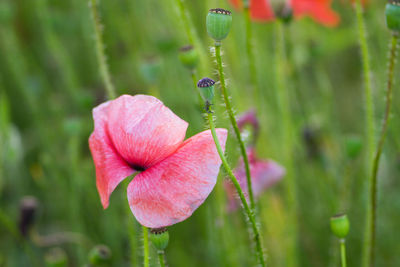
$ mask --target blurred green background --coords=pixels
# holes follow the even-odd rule
[[[105,244],[113,251],[110,266],[143,266],[141,227],[130,212],[126,197],[126,183],[121,184],[113,194],[107,211],[102,209],[95,185],[95,170],[88,147],[88,138],[93,128],[91,109],[107,99],[99,72],[95,49],[94,30],[87,0],[0,0],[0,266],[45,266],[44,260],[54,247],[60,248],[67,254],[69,266],[83,266],[87,261],[89,251],[95,244]],[[287,84],[289,88],[295,140],[294,173],[297,188],[298,258],[299,266],[339,266],[338,241],[329,230],[329,218],[339,212],[346,212],[350,218],[351,228],[347,244],[349,266],[360,266],[363,242],[366,200],[365,144],[358,148],[359,143],[364,143],[364,90],[355,14],[350,1],[342,0],[332,4],[341,17],[340,26],[327,29],[306,18],[296,21],[285,27]],[[152,94],[158,97],[181,118],[190,123],[187,137],[205,129],[191,76],[178,59],[179,47],[189,44],[175,0],[102,0],[98,5],[104,27],[104,41],[112,79],[119,94]],[[170,228],[170,244],[166,251],[167,262],[172,266],[255,266],[244,215],[240,211],[229,214],[226,210],[226,199],[222,181],[226,176],[221,168],[219,181],[209,198],[189,219]],[[261,123],[261,135],[257,144],[258,155],[280,161],[283,156],[279,129],[282,122],[278,110],[275,79],[275,23],[254,24],[254,49],[257,75],[262,97],[254,102],[249,78],[243,13],[233,11],[233,26],[230,34],[223,44],[228,84],[234,106],[238,114],[255,107]],[[379,193],[377,266],[400,266],[400,245],[397,231],[400,224],[399,135],[400,131],[398,86],[395,86],[393,115],[379,175]],[[269,266],[286,266],[288,239],[284,228],[288,215],[283,181],[266,192],[258,201],[261,231]],[[376,122],[379,127],[383,113],[386,72],[387,45],[390,35],[384,23],[384,1],[372,1],[366,6],[365,15],[371,54]],[[186,0],[185,4],[197,33],[203,61],[196,78],[207,76],[217,80],[213,58],[209,49],[213,44],[205,30],[205,19],[208,9],[218,7],[233,9],[225,0]],[[38,207],[33,228],[29,235],[22,237],[19,232],[20,202],[27,195],[37,197]],[[230,163],[234,166],[240,157],[234,136],[231,132],[227,152]],[[219,97],[216,106],[217,126],[231,129]],[[156,267],[156,252],[152,249],[151,265]]]

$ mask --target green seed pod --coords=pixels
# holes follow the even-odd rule
[[[199,56],[196,49],[193,46],[189,45],[187,46],[185,46],[180,49],[179,58],[183,65],[190,70],[194,70],[197,66],[199,61]]]
[[[67,265],[67,256],[65,252],[65,251],[60,248],[54,248],[45,254],[45,262],[47,267],[66,267]]]
[[[157,250],[163,250],[168,246],[169,240],[169,234],[166,228],[160,228],[158,229],[151,229],[150,233],[150,240],[154,246]]]
[[[158,81],[159,75],[161,71],[161,61],[156,57],[149,57],[142,62],[140,66],[140,72],[144,80],[149,84],[154,84]]]
[[[108,247],[104,245],[96,245],[89,253],[89,262],[94,265],[104,265],[110,262],[112,253]]]
[[[362,139],[358,136],[348,136],[345,141],[345,145],[346,153],[349,158],[353,159],[357,158],[362,150],[363,144]]]
[[[387,27],[391,30],[396,31],[400,31],[400,0],[389,0],[388,4],[386,5],[386,9],[385,11]]]
[[[232,16],[230,11],[219,8],[215,9],[210,9],[207,16],[206,21],[207,33],[208,31],[209,36],[213,38],[214,40],[219,42],[220,41],[226,38],[230,30],[232,23]]]
[[[331,216],[330,222],[331,230],[335,236],[336,236],[339,238],[345,238],[349,232],[350,226],[348,218],[346,214],[339,214],[332,217]]]
[[[202,79],[197,83],[198,88],[200,88],[201,93],[205,101],[211,103],[213,102],[214,94],[214,87],[215,81],[207,77]]]

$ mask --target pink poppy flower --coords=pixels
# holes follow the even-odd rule
[[[184,141],[188,123],[178,117],[159,100],[153,96],[139,95],[134,96],[124,95],[116,99],[102,104],[93,109],[94,130],[89,139],[89,144],[96,169],[97,188],[104,208],[108,208],[110,195],[121,181],[128,176],[140,171],[128,185],[128,200],[132,213],[141,224],[150,228],[161,228],[177,223],[186,219],[201,205],[210,193],[215,185],[221,162],[210,131],[204,131]],[[217,129],[217,134],[221,144],[224,147],[228,132],[224,129]]]
[[[287,4],[292,8],[293,12],[295,18],[300,18],[304,16],[309,16],[315,21],[325,26],[331,27],[335,26],[339,23],[340,19],[339,15],[334,11],[332,10],[331,6],[332,0],[288,0]],[[274,13],[270,3],[268,0],[250,0],[250,13],[253,20],[263,22],[267,22],[275,19]],[[230,0],[231,4],[236,8],[241,9],[242,5],[242,0]]]
[[[247,151],[250,167],[250,171],[252,179],[252,186],[254,197],[257,198],[267,189],[273,185],[277,182],[282,179],[285,174],[285,169],[279,164],[272,160],[266,160],[258,159],[254,148],[249,148]],[[246,198],[248,198],[248,191],[245,167],[242,159],[238,166],[234,171],[234,173],[237,178]],[[231,182],[227,181],[225,183],[225,189],[227,190],[228,200],[228,209],[232,211],[237,208],[237,201],[236,192]]]

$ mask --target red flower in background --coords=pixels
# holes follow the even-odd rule
[[[158,228],[168,226],[184,220],[190,216],[204,201],[210,193],[215,185],[221,162],[210,131],[204,131],[190,138],[183,142],[188,124],[177,116],[155,97],[140,95],[133,96],[125,95],[102,104],[93,109],[93,115],[95,127],[89,139],[89,144],[96,169],[97,188],[104,208],[108,208],[110,195],[121,181],[136,172],[141,170],[128,185],[128,199],[133,214],[142,225],[152,228]],[[223,148],[228,134],[225,129],[217,129],[218,137]]]
[[[323,25],[331,27],[335,26],[339,23],[340,19],[337,13],[331,9],[331,4],[332,0],[290,0],[286,3],[292,8],[295,19],[296,18],[300,18],[305,16],[309,16],[315,21]],[[262,22],[266,22],[275,19],[275,15],[271,6],[269,0],[250,0],[250,13],[253,20]],[[242,8],[242,0],[229,0],[234,7],[238,8]]]

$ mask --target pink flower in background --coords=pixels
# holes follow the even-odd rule
[[[300,18],[304,16],[309,16],[315,21],[325,26],[331,27],[335,26],[339,23],[340,19],[339,15],[334,11],[331,7],[332,0],[288,0],[287,3],[292,9],[295,18]],[[262,22],[266,22],[274,20],[275,16],[269,0],[249,0],[250,8],[250,14],[252,19],[256,21]],[[236,8],[241,9],[243,4],[241,0],[230,0],[231,4]]]
[[[279,164],[272,160],[266,160],[258,159],[254,148],[249,148],[247,151],[250,167],[250,171],[252,179],[252,187],[255,198],[259,197],[264,191],[273,185],[277,182],[282,179],[285,174],[285,169]],[[248,191],[246,175],[245,168],[243,160],[241,160],[234,173],[237,178],[240,185],[247,199],[248,196]],[[238,204],[235,189],[233,185],[230,181],[226,180],[225,185],[227,192],[229,204],[228,205],[229,210],[235,210]]]
[[[178,117],[159,100],[151,96],[141,95],[132,96],[124,95],[116,99],[102,104],[93,109],[94,130],[89,139],[89,144],[96,169],[97,187],[103,207],[107,208],[109,204],[109,197],[120,182],[133,173],[140,171],[128,185],[128,199],[132,212],[138,221],[143,225],[150,228],[158,228],[168,226],[184,220],[190,216],[204,201],[210,193],[215,185],[221,162],[210,131],[204,131],[184,141],[188,123]],[[227,136],[227,131],[223,129],[217,129],[217,134],[223,149]]]

